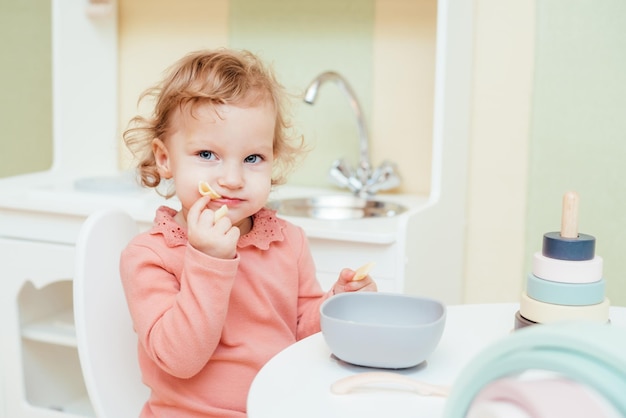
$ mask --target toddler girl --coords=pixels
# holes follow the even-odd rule
[[[144,383],[152,390],[140,417],[196,418],[217,417],[245,417],[248,390],[257,372],[273,356],[294,342],[319,331],[319,306],[334,293],[377,289],[370,276],[353,282],[354,270],[343,269],[331,290],[325,294],[316,280],[314,263],[303,231],[265,207],[272,185],[280,183],[302,149],[302,139],[291,138],[285,112],[286,94],[269,69],[250,52],[223,50],[197,52],[184,57],[170,69],[161,84],[141,95],[155,99],[152,117],[134,117],[123,138],[137,159],[142,185],[156,188],[165,179],[172,181],[169,197],[176,195],[182,206],[179,212],[164,206],[158,209],[152,229],[136,237],[122,253],[120,268],[124,289],[138,339],[138,355]],[[216,192],[213,196],[200,194],[199,182],[205,182]],[[215,211],[225,205],[227,214],[218,219]]]

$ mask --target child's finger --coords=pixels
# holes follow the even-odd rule
[[[188,212],[187,217],[188,223],[190,219],[197,220],[199,219],[202,212],[207,206],[211,200],[211,196],[203,196],[193,203]]]

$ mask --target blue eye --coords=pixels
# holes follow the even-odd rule
[[[261,161],[262,161],[262,157],[260,155],[256,154],[248,156],[244,159],[245,164],[246,163],[257,163]]]
[[[198,151],[198,156],[203,159],[212,159],[214,156],[213,152],[209,151],[200,151],[199,153]]]

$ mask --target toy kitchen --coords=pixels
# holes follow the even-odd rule
[[[115,2],[78,3],[64,0],[52,0],[53,116],[53,162],[51,170],[0,179],[0,240],[4,269],[0,305],[4,315],[1,355],[0,412],[10,417],[94,417],[82,378],[73,326],[72,289],[76,238],[85,219],[98,209],[116,207],[128,212],[144,230],[150,226],[157,206],[165,204],[176,208],[176,201],[167,201],[152,191],[140,188],[132,175],[118,170],[117,110],[118,70],[118,28]],[[374,275],[380,291],[417,293],[442,299],[448,303],[459,303],[461,299],[464,225],[465,175],[468,131],[470,78],[460,68],[470,68],[469,44],[471,37],[471,12],[465,2],[440,0],[438,4],[437,27],[435,99],[431,191],[428,196],[383,194],[375,196],[384,206],[396,208],[382,216],[366,216],[364,211],[325,215],[309,211],[303,214],[285,212],[284,217],[304,228],[308,236],[321,283],[327,289],[343,267],[357,267],[368,262],[375,262]],[[309,202],[319,202],[331,196],[358,201],[353,192],[285,185],[271,196],[280,205],[298,199]],[[87,10],[91,3],[98,7]]]

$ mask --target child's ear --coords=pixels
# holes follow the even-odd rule
[[[155,138],[152,142],[152,151],[155,158],[156,165],[159,172],[162,178],[167,179],[171,178],[172,174],[169,165],[169,154],[167,149],[165,145],[159,138]]]

